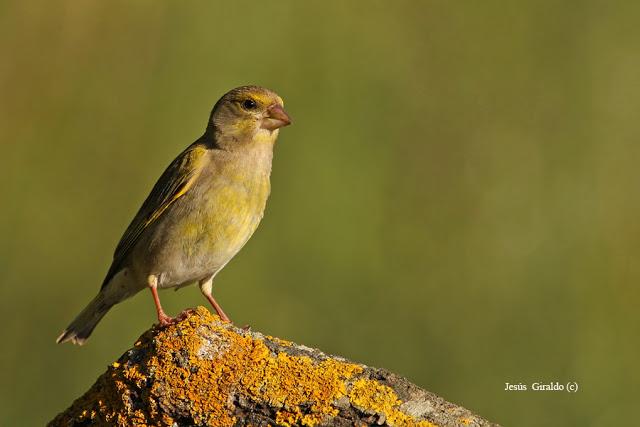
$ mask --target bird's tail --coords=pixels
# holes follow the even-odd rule
[[[57,343],[63,343],[69,341],[78,345],[83,345],[86,340],[90,335],[98,323],[114,304],[106,301],[104,293],[101,291],[82,311],[71,323],[56,340]]]

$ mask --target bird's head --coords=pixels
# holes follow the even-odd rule
[[[280,128],[289,125],[291,121],[290,116],[284,111],[282,98],[270,90],[257,86],[243,86],[234,89],[225,94],[215,105],[211,114],[209,125],[215,131],[217,142],[225,148],[263,141],[274,142]]]

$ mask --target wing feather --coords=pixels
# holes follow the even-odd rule
[[[166,169],[154,186],[151,192],[144,202],[125,232],[115,250],[113,262],[102,285],[103,288],[121,268],[122,263],[139,240],[146,229],[160,218],[166,210],[177,200],[186,194],[193,185],[202,170],[207,149],[204,145],[196,142],[183,151]]]

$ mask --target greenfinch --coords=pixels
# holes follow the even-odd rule
[[[70,342],[81,345],[86,341],[98,323],[111,307],[146,288],[150,289],[155,304],[159,325],[170,324],[174,320],[163,312],[157,289],[178,288],[197,282],[201,290],[224,322],[230,320],[212,295],[212,282],[215,276],[238,252],[253,234],[262,218],[270,191],[270,177],[274,144],[281,128],[291,123],[289,115],[285,112],[282,99],[274,92],[258,86],[244,86],[228,91],[213,107],[205,133],[178,156],[163,173],[126,230],[115,250],[114,257],[98,294],[58,337],[57,343]]]

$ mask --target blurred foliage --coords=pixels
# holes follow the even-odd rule
[[[174,1],[0,2],[0,146],[2,161],[0,236],[0,308],[3,315],[0,404],[0,425],[42,425],[88,388],[109,362],[119,356],[155,319],[151,297],[145,292],[113,309],[84,348],[54,345],[56,336],[98,290],[119,237],[164,167],[203,131],[211,106],[227,89],[246,83],[262,84],[281,94],[295,123],[280,134],[273,172],[273,191],[263,224],[252,240],[215,280],[215,294],[236,323],[403,374],[418,384],[504,425],[627,425],[627,411],[637,403],[640,257],[639,127],[640,95],[640,5],[632,2],[472,1],[376,2],[176,2]],[[504,382],[578,381],[579,393],[504,392]],[[169,314],[205,302],[195,287],[161,294]]]

